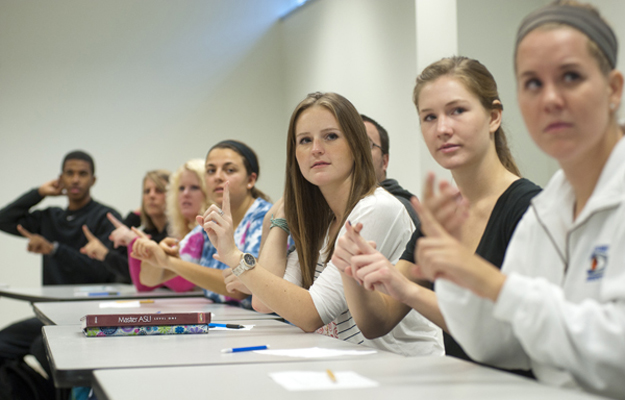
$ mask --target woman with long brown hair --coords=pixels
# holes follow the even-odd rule
[[[219,259],[233,269],[225,274],[233,273],[251,291],[255,310],[276,313],[307,332],[314,331],[355,343],[362,343],[403,354],[416,355],[441,355],[443,351],[439,329],[416,313],[409,314],[396,329],[383,337],[372,341],[366,340],[354,324],[343,290],[340,273],[330,261],[337,237],[341,234],[346,221],[365,223],[369,227],[361,232],[364,237],[377,242],[381,252],[391,259],[397,259],[415,227],[403,205],[393,196],[377,186],[371,156],[370,145],[362,119],[353,105],[346,98],[334,93],[312,93],[296,107],[289,124],[287,148],[287,179],[283,204],[279,201],[268,214],[274,214],[258,260],[236,249],[231,239],[232,226],[228,204],[224,199],[224,210],[211,206],[204,217],[204,227],[218,251]],[[289,230],[295,243],[296,251],[287,256],[287,237]]]

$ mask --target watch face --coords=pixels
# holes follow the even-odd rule
[[[255,266],[256,261],[253,255],[248,253],[246,253],[243,258],[245,263],[250,266]]]

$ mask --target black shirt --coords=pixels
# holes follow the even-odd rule
[[[483,258],[498,268],[501,268],[507,247],[515,228],[529,206],[531,199],[540,192],[541,188],[527,179],[521,178],[512,183],[497,200],[475,253]],[[444,339],[446,354],[463,359],[472,361],[456,341],[448,334],[444,332]],[[418,229],[412,236],[401,258],[414,264],[415,260],[414,254],[417,240],[424,235]]]
[[[115,210],[92,200],[83,207],[77,210],[62,209],[58,207],[50,207],[43,210],[28,211],[45,198],[38,194],[38,189],[33,189],[0,210],[0,230],[17,236],[21,236],[17,230],[17,225],[21,224],[27,230],[42,236],[50,242],[58,242],[58,247],[54,255],[43,255],[43,274],[42,281],[44,285],[103,283],[118,282],[118,276],[104,266],[102,262],[94,260],[79,252],[80,248],[88,243],[82,229],[82,225],[86,225],[93,234],[104,244],[110,247],[109,235],[114,228],[106,216],[109,211],[117,218],[121,218]]]

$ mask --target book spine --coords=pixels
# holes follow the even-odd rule
[[[126,326],[110,327],[88,327],[83,330],[85,336],[90,337],[121,336],[159,335],[190,334],[207,334],[209,330],[208,324],[194,324],[192,325],[176,325],[154,326],[138,326],[130,327]]]
[[[129,326],[154,326],[177,325],[189,325],[208,324],[210,321],[210,313],[200,312],[192,313],[160,313],[138,314],[114,314],[88,315],[83,318],[82,328],[92,327]]]

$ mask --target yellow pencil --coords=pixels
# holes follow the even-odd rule
[[[148,300],[140,300],[139,303],[142,304],[149,304],[154,303],[154,300],[146,299]],[[137,301],[135,300],[119,300],[115,302],[118,303],[127,303]]]
[[[333,372],[329,369],[327,369],[326,372],[330,380],[334,383],[338,382]]]

